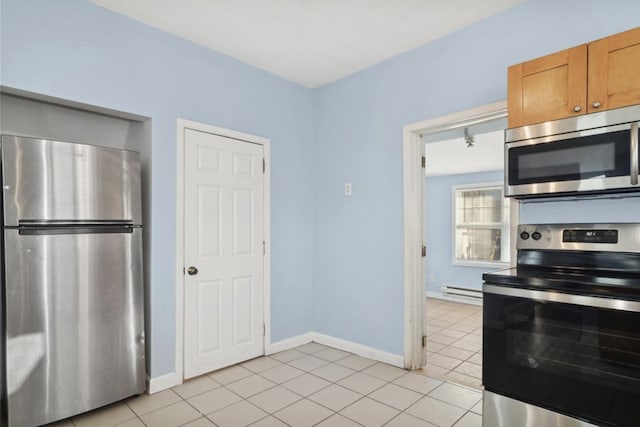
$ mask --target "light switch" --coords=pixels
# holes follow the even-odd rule
[[[351,196],[352,194],[352,183],[345,183],[344,190],[344,192],[345,196]]]

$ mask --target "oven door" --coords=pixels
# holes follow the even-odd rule
[[[638,123],[625,124],[515,142],[505,143],[505,195],[520,198],[553,194],[562,194],[578,192],[597,192],[607,190],[623,191],[638,188]]]
[[[556,412],[604,426],[640,426],[640,302],[536,291],[505,286],[485,284],[483,288],[484,297],[483,354],[483,379],[485,390]]]

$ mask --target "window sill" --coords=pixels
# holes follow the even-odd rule
[[[468,260],[470,261],[460,260],[455,260],[451,263],[455,266],[462,267],[475,267],[497,269],[501,269],[510,267],[510,262],[503,262],[481,261],[474,261]]]

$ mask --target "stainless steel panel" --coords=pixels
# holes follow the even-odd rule
[[[5,229],[6,265],[6,309],[8,418],[10,426],[28,427],[44,424],[98,407],[145,391],[142,260],[142,229],[136,228],[131,233],[39,235],[20,235],[17,229]]]
[[[583,427],[597,427],[596,425],[577,419],[503,396],[484,390],[483,395],[483,427]]]
[[[640,312],[640,302],[609,298],[603,298],[588,296],[570,294],[551,291],[541,291],[519,288],[502,286],[490,284],[484,284],[482,289],[484,293],[523,298],[540,301],[570,304],[582,306],[634,312]]]
[[[633,106],[610,110],[573,117],[532,125],[517,128],[507,129],[505,133],[505,142],[510,142],[574,132],[577,130],[585,130],[638,121],[640,118],[640,105]]]
[[[140,171],[139,154],[135,152],[71,143],[2,135],[4,217],[6,226],[17,226],[20,220],[130,220],[137,224],[141,223]]]
[[[548,143],[570,139],[590,136],[603,134],[631,129],[634,124],[628,123],[595,128],[597,129],[590,129],[580,130],[574,129],[570,132],[561,134],[550,134],[542,136],[514,142],[509,142],[507,143],[509,147],[519,147],[540,144]]]
[[[591,192],[609,190],[623,190],[629,188],[634,188],[629,185],[630,179],[629,175],[621,177],[595,178],[582,180],[550,182],[532,184],[514,185],[508,185],[508,180],[505,181],[505,197],[523,198],[525,196],[552,196],[559,193]]]
[[[631,179],[630,181],[631,185],[638,185],[638,166],[639,168],[638,161],[638,123],[632,123],[630,130],[631,135],[630,146],[630,167]]]
[[[552,250],[594,251],[621,252],[640,252],[640,224],[636,223],[612,223],[608,224],[590,223],[568,223],[566,224],[522,224],[518,225],[516,246],[518,250],[523,249]],[[603,244],[599,243],[571,242],[563,242],[563,230],[582,229],[586,230],[593,229],[618,230],[618,243]],[[524,240],[519,237],[524,230],[531,235],[534,231],[538,231],[542,236],[538,241],[531,238]]]

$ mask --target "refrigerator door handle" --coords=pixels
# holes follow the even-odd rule
[[[48,227],[52,226],[63,227],[104,226],[110,227],[115,226],[132,226],[135,224],[133,220],[49,220],[40,219],[36,220],[18,220],[18,227]]]
[[[125,225],[120,224],[118,225],[76,225],[72,226],[66,225],[49,225],[45,226],[41,225],[21,225],[17,227],[19,235],[52,235],[75,234],[97,234],[114,233],[118,234],[125,233],[132,233],[135,228],[140,228],[140,226],[131,224]]]

